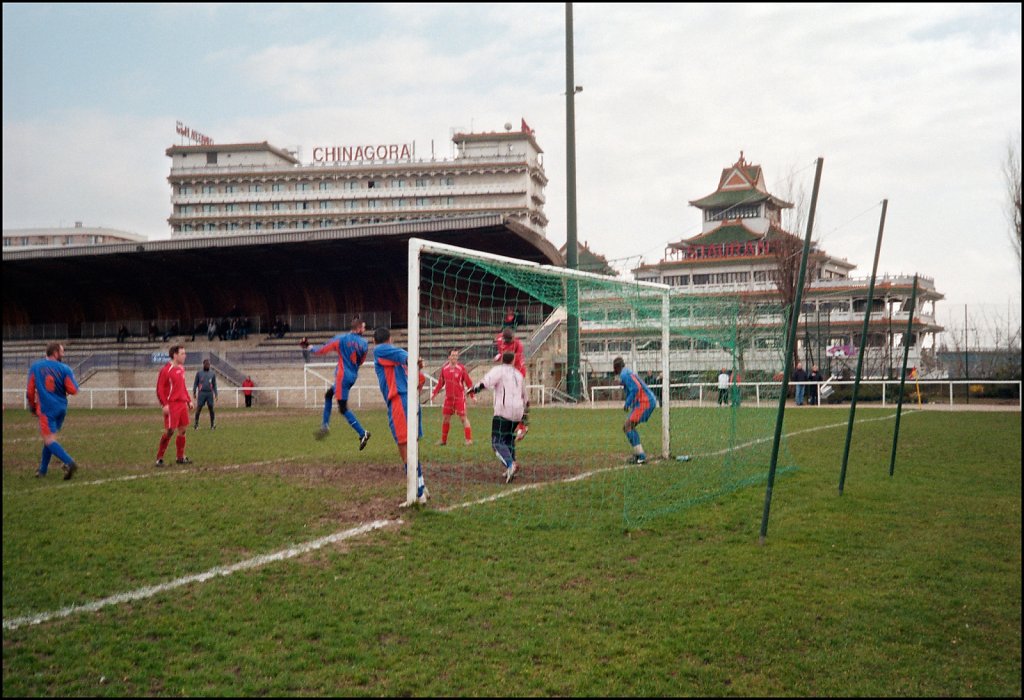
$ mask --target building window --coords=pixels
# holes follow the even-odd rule
[[[251,203],[250,206],[250,211],[261,211],[262,209],[262,204],[260,203]]]
[[[203,209],[204,213],[213,213],[215,210],[215,206],[211,204],[205,204],[207,205],[203,205]]]
[[[206,155],[208,165],[216,165],[218,161],[218,152],[207,152]]]
[[[417,178],[414,185],[418,188],[422,188],[427,187],[431,185],[431,180],[428,178]]]
[[[279,192],[283,191],[283,184],[281,183],[273,183],[271,188],[273,192]]]
[[[378,188],[380,185],[379,181],[374,180],[370,180],[367,184],[367,188],[369,189]]]
[[[226,185],[224,189],[225,193],[230,194],[234,193],[235,191],[235,186],[233,185]]]
[[[710,278],[710,274],[693,274],[692,279],[693,285],[705,285],[709,284]]]
[[[440,181],[441,186],[454,186],[454,178],[450,177],[442,177]]]
[[[321,191],[325,191],[330,189],[330,183],[326,182],[327,181],[323,181],[319,183],[319,190]]]
[[[670,286],[687,286],[689,283],[689,275],[671,275],[663,277],[663,283]]]
[[[235,212],[237,207],[234,203],[225,205],[225,211],[228,212]]]
[[[273,202],[275,203],[272,203],[272,210],[275,211],[280,211],[282,207],[282,203],[277,202]]]
[[[357,202],[353,200],[346,200],[345,203],[345,209],[349,210],[353,210],[357,208]]]
[[[191,190],[190,186],[184,185],[179,188],[179,195],[189,195],[191,194]]]
[[[261,192],[262,190],[262,185],[259,183],[253,183],[249,185],[249,192]]]
[[[351,190],[355,190],[359,189],[359,182],[356,180],[350,180],[345,182],[344,189]]]
[[[378,200],[368,200],[367,203],[368,208],[373,209],[374,209],[378,208],[379,204]]]
[[[422,207],[429,206],[430,202],[430,198],[422,197],[416,199],[416,205]]]
[[[201,189],[202,194],[213,194],[216,192],[216,188],[211,185],[203,185]]]
[[[404,188],[406,184],[404,179],[397,179],[393,181],[393,185],[391,185],[395,188]]]
[[[310,183],[309,183],[304,182],[299,184],[298,189],[301,191],[307,191],[311,189]]]
[[[325,210],[330,208],[330,202],[326,201],[321,201],[320,203],[320,207],[318,207],[322,210]]]
[[[262,222],[255,222],[252,227],[256,230],[261,230],[262,228]]]

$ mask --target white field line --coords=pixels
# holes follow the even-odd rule
[[[227,576],[240,571],[259,568],[267,564],[296,557],[334,543],[342,541],[394,524],[401,524],[402,520],[394,521],[378,520],[273,553],[259,556],[227,566],[213,568],[205,572],[182,577],[165,583],[119,594],[86,604],[67,607],[59,610],[20,617],[2,621],[4,631],[13,630],[25,625],[35,625],[83,612],[94,612],[105,607],[146,598],[193,583],[203,582],[218,576]]]
[[[59,610],[25,616],[3,621],[3,630],[14,630],[26,625],[35,625],[83,612],[93,612],[109,606],[146,598],[193,583],[204,582],[218,576],[227,576],[240,571],[259,568],[267,564],[292,558],[337,542],[392,525],[401,525],[402,521],[378,520],[270,554],[258,556],[229,566],[217,567],[205,572],[187,576],[165,583],[111,596],[91,603],[66,607]],[[599,474],[631,468],[637,465],[625,465],[589,471],[557,482],[524,485],[473,501],[440,508],[440,513],[492,502],[516,494],[556,483],[569,483],[586,479]],[[806,429],[786,434],[787,438],[804,434],[845,426],[846,422]],[[142,478],[152,475],[140,475],[83,483],[89,485]],[[770,438],[763,438],[731,448],[740,449],[765,442]],[[855,421],[861,423],[894,419],[894,415]],[[222,469],[236,469],[245,465],[232,465]],[[707,454],[702,456],[720,455],[728,450]],[[173,473],[190,473],[189,469]]]
[[[171,469],[152,467],[153,471],[140,474],[105,479],[87,480],[73,480],[58,486],[65,488],[104,485],[111,483],[124,482],[142,479],[155,478],[207,472],[236,470],[245,467],[291,462],[298,460],[294,457],[243,464],[228,465],[211,468],[198,468]],[[36,488],[13,490],[4,490],[3,497],[25,494],[29,494],[50,489],[44,486]],[[61,471],[59,467],[54,470],[55,478],[61,479]],[[59,460],[50,464],[60,465]]]

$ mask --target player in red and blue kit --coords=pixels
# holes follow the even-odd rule
[[[442,436],[437,446],[446,446],[450,427],[451,416],[455,414],[459,416],[464,426],[465,445],[469,446],[473,444],[471,424],[466,412],[465,390],[473,386],[472,381],[466,368],[459,361],[459,352],[456,348],[449,352],[448,362],[441,368],[439,380],[431,395],[431,401],[444,387],[445,393],[445,400],[443,406]],[[476,394],[471,396],[476,402]]]
[[[54,342],[47,345],[46,358],[35,362],[31,365],[28,374],[26,394],[29,410],[38,417],[43,444],[40,464],[35,476],[45,478],[51,457],[56,455],[63,463],[64,480],[69,480],[77,469],[77,464],[56,439],[66,416],[68,403],[67,395],[78,393],[78,386],[71,368],[63,362],[64,348],[62,344]]]
[[[613,370],[618,377],[625,391],[625,399],[624,410],[630,412],[624,423],[623,430],[634,452],[631,463],[642,464],[646,463],[647,458],[636,428],[640,423],[644,423],[648,420],[657,404],[656,396],[634,371],[625,367],[624,359],[617,357],[613,361]]]
[[[339,411],[359,437],[359,449],[363,450],[371,436],[370,432],[365,430],[347,404],[350,390],[357,380],[359,369],[363,363],[368,352],[368,343],[363,337],[366,323],[356,316],[350,326],[351,333],[337,335],[325,344],[313,347],[310,353],[318,355],[334,351],[339,355],[334,385],[328,389],[324,396],[325,400],[321,427],[314,435],[319,441],[328,435],[332,406],[332,399],[337,395]]]
[[[374,366],[381,392],[387,404],[389,424],[405,469],[408,469],[407,460],[408,428],[407,424],[408,406],[408,352],[389,343],[392,335],[387,327],[378,327],[374,333]],[[417,502],[425,504],[430,495],[423,478],[422,463],[417,463]],[[418,413],[420,418],[417,439],[422,436],[422,413]],[[425,377],[420,371],[418,385],[419,390],[425,381]],[[407,502],[402,505],[411,505]]]

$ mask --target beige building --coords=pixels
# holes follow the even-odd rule
[[[3,250],[21,250],[39,248],[133,243],[148,240],[139,234],[101,227],[85,227],[82,222],[75,222],[74,227],[12,229],[3,229]]]
[[[172,159],[170,175],[172,214],[168,220],[175,238],[285,231],[496,214],[516,221],[545,236],[548,221],[544,213],[546,177],[541,149],[525,121],[517,132],[508,123],[504,132],[454,134],[454,158],[436,159],[416,152],[416,143],[345,146],[313,146],[309,163],[300,162],[295,153],[263,143],[180,145],[167,149],[166,154]]]

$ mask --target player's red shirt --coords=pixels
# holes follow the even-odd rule
[[[166,377],[165,388],[166,392],[161,399],[161,405],[165,405],[172,402],[190,402],[191,397],[186,382],[184,366],[176,366],[172,363],[166,369]],[[158,378],[158,391],[161,389]],[[161,376],[165,375],[162,369]]]
[[[161,406],[167,405],[170,392],[170,387],[168,373],[174,363],[168,361],[161,369],[158,374],[156,389],[156,394]]]
[[[496,362],[501,362],[501,357],[504,352],[513,352],[515,356],[514,362],[514,366],[525,378],[526,374],[526,369],[524,357],[524,348],[522,343],[519,339],[515,338],[510,342],[506,342],[502,334],[499,334],[496,339],[497,353]]]
[[[439,379],[430,397],[432,400],[444,387],[446,394],[446,400],[465,400],[465,389],[472,387],[472,381],[464,365],[458,363],[454,366],[446,362],[442,367]]]

